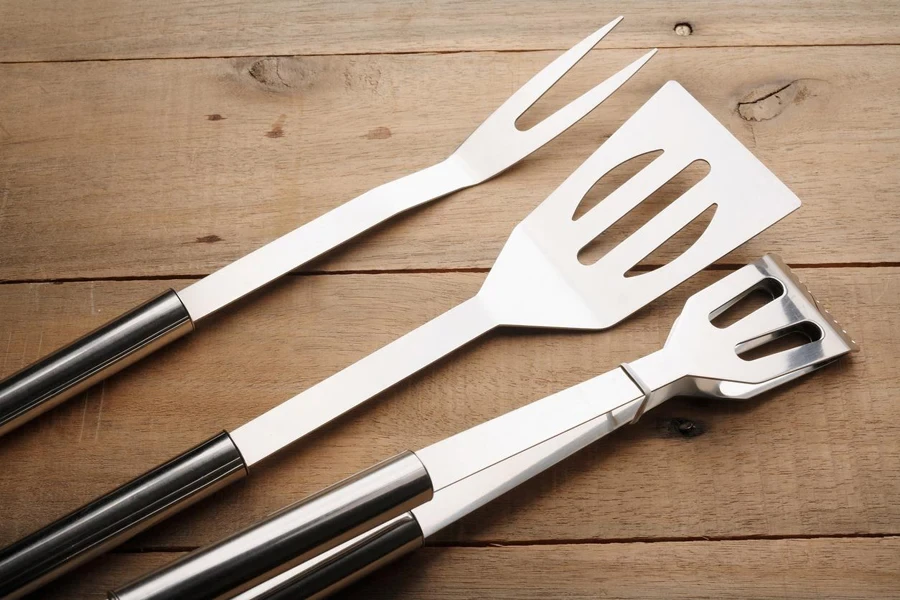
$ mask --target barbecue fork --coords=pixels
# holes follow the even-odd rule
[[[0,594],[33,588],[54,574],[109,549],[187,505],[245,476],[252,466],[486,332],[500,326],[600,330],[609,328],[798,208],[799,199],[677,83],[668,82],[514,230],[476,296],[229,433],[224,432],[0,552]],[[583,247],[697,159],[710,163],[708,174],[593,265],[583,265],[576,256]],[[572,219],[579,202],[601,177],[626,160],[660,149],[662,154],[576,221]],[[652,271],[628,275],[630,269],[714,205],[716,210],[705,230],[693,244],[676,258]]]
[[[423,544],[425,538],[612,431],[637,420],[644,413],[672,397],[684,395],[733,400],[746,400],[822,367],[857,349],[856,344],[779,258],[769,254],[690,297],[661,350],[568,389],[419,450],[398,455],[289,507],[222,541],[196,551],[109,595],[112,600],[162,600],[168,598],[263,600],[296,600],[327,595]],[[725,328],[712,324],[715,319],[755,291],[768,295],[768,303]],[[795,347],[783,349],[772,343],[793,334],[801,335]]]
[[[469,136],[456,151],[440,163],[377,187],[338,207],[177,292],[169,290],[104,325],[76,341],[0,381],[0,436],[171,342],[192,332],[195,324],[246,295],[404,211],[490,179],[526,157],[579,121],[620,87],[654,55],[654,49],[525,132],[517,129],[514,122],[621,21],[622,16],[589,36],[548,65],[511,96]]]

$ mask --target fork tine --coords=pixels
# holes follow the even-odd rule
[[[524,133],[532,138],[531,142],[540,145],[545,143],[562,132],[589,113],[632,77],[648,61],[655,55],[658,49],[653,49],[640,58],[586,92],[539,123]]]
[[[514,121],[540,98],[586,54],[625,17],[620,16],[587,37],[560,56],[540,71],[521,87],[498,108],[495,113],[509,113]]]

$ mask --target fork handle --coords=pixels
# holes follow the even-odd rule
[[[114,547],[169,516],[243,477],[247,473],[241,455],[227,433],[223,432],[188,451],[0,551],[0,598],[7,600],[19,598],[81,564]]]
[[[111,593],[109,597],[116,600],[162,600],[174,598],[190,598],[194,600],[211,600],[242,592],[301,563],[315,558],[362,533],[430,500],[433,494],[431,479],[421,461],[411,452],[404,452],[275,513],[266,519],[214,545],[198,550],[151,574]]]
[[[19,426],[160,348],[192,331],[193,325],[191,318],[176,292],[169,290],[162,294],[109,322],[68,345],[0,381],[0,436]]]

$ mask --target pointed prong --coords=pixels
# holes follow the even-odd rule
[[[578,43],[541,70],[522,86],[495,111],[495,115],[502,114],[514,121],[542,96],[579,61],[604,37],[622,20],[620,16]]]
[[[616,91],[650,60],[658,50],[653,49],[646,54],[571,102],[525,132],[531,138],[529,142],[538,146],[546,143],[561,133],[584,117]]]

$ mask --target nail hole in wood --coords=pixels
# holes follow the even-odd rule
[[[685,22],[675,24],[674,31],[677,35],[686,37],[691,35],[693,31],[692,27],[689,23]]]

